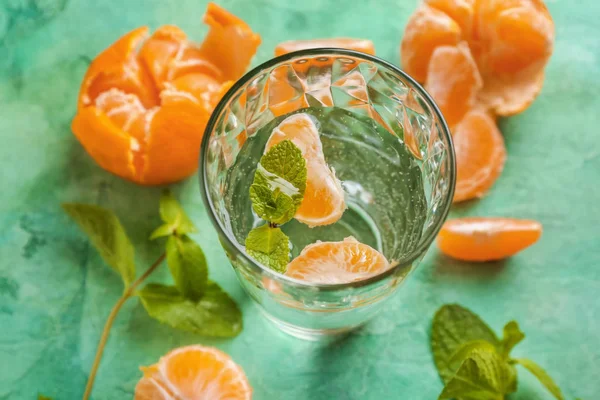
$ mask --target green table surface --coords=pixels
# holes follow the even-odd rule
[[[600,395],[600,144],[598,133],[600,122],[600,7],[597,0],[551,0],[548,5],[557,25],[557,41],[542,93],[526,113],[500,121],[509,154],[504,172],[486,199],[454,208],[452,215],[492,215],[531,218],[542,221],[545,231],[539,244],[506,261],[484,265],[471,265],[448,260],[433,247],[417,270],[376,320],[357,333],[330,345],[301,341],[285,336],[264,320],[238,284],[202,205],[196,176],[172,187],[200,228],[196,237],[208,255],[212,276],[239,302],[244,314],[244,331],[234,340],[213,340],[175,331],[149,318],[136,299],[127,303],[119,316],[106,349],[92,398],[99,399],[130,399],[140,374],[137,366],[150,364],[174,347],[195,343],[214,345],[229,353],[246,371],[258,399],[436,399],[442,387],[429,350],[428,339],[432,314],[443,303],[459,302],[479,312],[497,331],[511,318],[519,321],[528,338],[513,353],[535,359],[556,379],[568,398],[598,399]],[[146,239],[158,222],[157,207],[161,189],[136,186],[101,170],[85,152],[69,130],[80,82],[91,58],[125,32],[144,24],[154,28],[167,23],[177,24],[197,40],[208,30],[200,21],[207,2],[203,0],[0,0],[0,312],[0,399],[33,399],[38,392],[63,400],[81,397],[104,321],[121,290],[120,278],[106,267],[83,235],[60,210],[61,201],[91,202],[116,210],[136,246],[138,271],[153,261],[161,250]],[[331,1],[223,0],[218,3],[244,18],[264,39],[253,64],[269,59],[277,42],[290,39],[342,36],[367,37],[375,42],[378,56],[399,63],[399,42],[407,19],[417,3],[413,0]],[[537,382],[521,370],[520,389],[511,399],[531,400],[552,398]],[[166,279],[164,269],[152,279]]]

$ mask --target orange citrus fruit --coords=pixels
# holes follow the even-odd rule
[[[462,201],[481,197],[490,189],[501,173],[506,159],[506,151],[503,138],[494,121],[485,111],[475,110],[468,113],[465,117],[455,128],[453,138],[456,153],[457,175],[454,202]]]
[[[373,276],[388,269],[390,264],[383,254],[369,246],[359,242],[354,237],[349,237],[340,242],[318,242],[307,246],[302,250],[301,254],[289,263],[285,275],[297,279],[313,283],[326,283],[333,284],[353,282]]]
[[[174,26],[163,26],[148,38],[148,27],[141,27],[123,36],[94,59],[84,77],[80,90],[77,113],[72,124],[72,131],[90,155],[102,168],[131,181],[149,185],[170,183],[187,177],[196,170],[201,139],[209,116],[218,101],[231,85],[231,81],[240,77],[247,67],[260,42],[260,38],[240,19],[211,2],[203,19],[211,27],[203,43],[198,45],[188,40],[184,32]]]
[[[462,120],[466,113],[476,105],[476,98],[483,84],[475,62],[465,41],[456,46],[441,46],[436,48],[431,56],[425,85],[425,89],[434,97],[449,126],[453,127]]]
[[[539,222],[531,220],[523,220],[508,218],[493,218],[472,217],[450,220],[444,224],[437,238],[437,243],[441,251],[448,256],[461,260],[478,262],[498,260],[509,257],[534,244],[540,237],[542,233],[542,226]]]
[[[292,52],[301,50],[317,48],[343,48],[357,51],[372,55],[376,54],[375,53],[374,45],[372,41],[364,39],[340,38],[332,38],[328,39],[322,39],[300,40],[283,42],[276,46],[275,51],[275,56],[278,56]]]
[[[301,113],[293,115],[283,120],[273,131],[266,145],[266,151],[283,140],[290,140],[300,149],[306,161],[307,173],[307,182],[303,200],[295,215],[297,220],[312,227],[332,224],[339,220],[346,208],[343,189],[333,170],[328,167],[325,160],[317,126],[309,116]]]
[[[159,362],[151,366],[141,368],[144,374],[135,389],[134,400],[249,400],[252,396],[252,391],[244,372],[228,355],[217,349],[198,345],[192,345],[173,350],[159,360]]]
[[[526,109],[540,92],[543,82],[544,69],[553,50],[554,36],[554,23],[542,0],[426,0],[409,19],[401,45],[401,56],[404,69],[418,81],[425,82],[431,63],[432,55],[437,48],[443,46],[454,46],[463,41],[467,43],[484,84],[477,96],[480,103],[495,114],[505,116],[518,113]],[[463,71],[448,68],[447,74],[465,75]],[[441,61],[437,60],[439,66]]]

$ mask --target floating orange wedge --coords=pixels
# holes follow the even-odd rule
[[[534,244],[540,237],[542,233],[542,225],[537,221],[506,218],[475,218],[471,217],[446,221],[437,238],[437,243],[441,251],[448,256],[461,260],[478,262],[498,260],[511,256]]]
[[[242,368],[233,362],[229,356],[218,349],[196,345],[191,345],[173,350],[160,359],[158,363],[148,367],[142,367],[144,375],[138,383],[135,389],[134,400],[199,400],[203,399],[218,400],[249,400],[252,396],[252,390]]]
[[[199,46],[189,41],[185,33],[175,26],[163,26],[147,39],[148,27],[141,27],[125,35],[101,53],[91,64],[81,85],[77,113],[72,124],[72,130],[83,146],[102,168],[136,183],[151,185],[170,183],[187,177],[196,170],[201,139],[209,116],[218,101],[231,85],[233,80],[238,79],[247,67],[260,42],[260,38],[241,20],[211,2],[203,19],[211,27],[203,43]]]
[[[325,160],[317,126],[308,115],[300,113],[291,116],[282,121],[274,130],[266,145],[266,151],[283,140],[291,140],[301,151],[306,161],[307,171],[307,183],[303,200],[295,215],[297,220],[312,227],[332,224],[340,219],[346,207],[344,197],[344,192],[340,182],[336,177],[334,171],[328,167]]]
[[[276,46],[275,51],[275,56],[278,56],[292,52],[301,50],[317,48],[343,48],[357,51],[372,55],[375,55],[374,45],[372,41],[363,39],[341,38],[331,38],[329,39],[314,39],[308,40],[286,41]]]
[[[493,185],[502,172],[506,158],[506,151],[503,138],[494,121],[485,111],[475,110],[468,113],[465,117],[455,128],[453,137],[456,155],[457,175],[454,203],[475,198],[482,197]]]
[[[302,250],[301,254],[289,263],[285,275],[297,279],[313,283],[324,283],[335,284],[352,282],[368,278],[384,271],[390,267],[390,263],[381,253],[369,246],[359,242],[354,237],[349,237],[340,242],[318,242],[307,246]]]

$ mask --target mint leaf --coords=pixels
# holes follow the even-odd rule
[[[170,236],[166,244],[166,257],[167,263],[179,292],[185,297],[191,300],[196,301],[200,299],[204,293],[207,284],[208,276],[208,269],[205,256],[199,245],[186,236],[180,237],[174,236]]]
[[[172,225],[167,224],[163,224],[154,230],[149,238],[151,240],[153,240],[162,237],[169,236],[173,234],[175,229]]]
[[[560,389],[553,380],[547,373],[544,369],[534,362],[528,359],[520,358],[518,359],[514,359],[515,362],[521,365],[531,372],[547,389],[557,400],[564,400],[564,397]]]
[[[306,163],[299,148],[288,140],[284,140],[271,148],[261,159],[254,176],[253,182],[250,188],[250,197],[253,209],[260,218],[280,225],[287,222],[293,218],[302,201],[306,187],[307,172]]]
[[[211,337],[234,337],[242,331],[242,315],[236,303],[214,282],[209,281],[204,294],[198,302],[187,299],[178,291],[176,287],[159,284],[149,284],[137,293],[144,307],[150,316],[165,324],[177,329]]]
[[[197,232],[197,230],[179,203],[169,190],[164,190],[161,196],[159,210],[161,218],[165,224],[155,230],[152,234],[150,238],[153,239],[163,236],[167,236],[176,233],[180,235],[184,235],[190,233]]]
[[[260,163],[263,168],[269,172],[285,180],[295,187],[303,196],[306,186],[307,175],[306,162],[301,151],[291,140],[285,140],[273,146],[261,159]]]
[[[511,321],[506,324],[503,330],[503,337],[500,345],[501,349],[501,353],[504,358],[507,359],[509,355],[511,350],[520,342],[525,338],[524,334],[520,329],[518,323],[515,321]]]
[[[124,229],[116,215],[110,211],[98,206],[92,205],[69,203],[61,205],[65,211],[80,227],[86,234],[106,264],[119,273],[126,287],[129,287],[135,277],[134,249]]]
[[[38,400],[52,400],[52,398],[45,396],[41,394],[38,394]]]
[[[278,272],[283,273],[286,269],[289,262],[289,238],[282,232],[280,228],[272,227],[266,224],[251,230],[245,242],[246,252],[259,262]]]
[[[449,380],[437,400],[451,399],[472,400],[500,400],[504,399],[504,395],[514,391],[512,386],[515,381],[515,370],[494,351],[488,351],[479,349],[471,352],[468,358],[463,362],[454,376]]]
[[[495,352],[496,348],[488,342],[483,340],[477,340],[470,342],[466,343],[460,346],[449,359],[449,363],[454,371],[458,370],[458,369],[465,359],[467,359],[473,351],[478,350],[488,351]]]
[[[439,373],[443,381],[447,382],[453,377],[456,370],[456,366],[452,364],[452,357],[460,347],[470,342],[477,341],[485,341],[491,344],[494,348],[499,348],[499,340],[489,326],[484,322],[475,314],[469,310],[457,304],[443,305],[435,314],[432,327],[431,345],[435,363]]]

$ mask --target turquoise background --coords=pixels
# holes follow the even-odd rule
[[[196,237],[208,255],[212,276],[238,301],[244,312],[244,333],[232,340],[215,341],[172,330],[149,318],[136,299],[129,301],[119,315],[109,341],[92,398],[99,399],[130,399],[140,374],[137,366],[150,364],[173,347],[194,343],[217,345],[244,367],[258,399],[436,399],[442,387],[432,361],[428,343],[431,316],[442,303],[459,302],[479,312],[497,331],[514,317],[528,336],[513,354],[528,357],[546,367],[570,400],[577,396],[589,400],[600,398],[600,204],[600,63],[600,7],[597,0],[555,0],[547,2],[557,26],[556,46],[542,94],[524,114],[500,121],[509,154],[504,173],[485,199],[455,208],[452,215],[496,215],[538,219],[546,229],[540,243],[503,263],[473,265],[450,261],[432,248],[421,265],[379,317],[361,331],[329,346],[290,339],[263,320],[237,283],[203,207],[196,176],[172,187],[202,231]],[[81,397],[104,321],[122,289],[118,276],[106,267],[86,239],[58,207],[62,201],[97,203],[118,212],[135,245],[139,272],[159,255],[160,248],[145,239],[159,222],[157,210],[160,188],[139,187],[102,171],[83,150],[70,131],[79,84],[91,58],[125,32],[141,25],[177,24],[197,40],[207,31],[201,20],[207,2],[200,0],[44,0],[0,0],[0,358],[0,399],[33,399],[38,392],[63,400]],[[244,18],[264,39],[253,64],[269,59],[277,42],[290,39],[336,36],[366,37],[375,41],[378,55],[397,64],[399,43],[406,20],[415,7],[416,0],[340,1],[223,0],[218,3]],[[509,398],[522,400],[551,399],[550,395],[525,372],[521,371],[519,393]],[[153,279],[166,278],[165,267]]]

